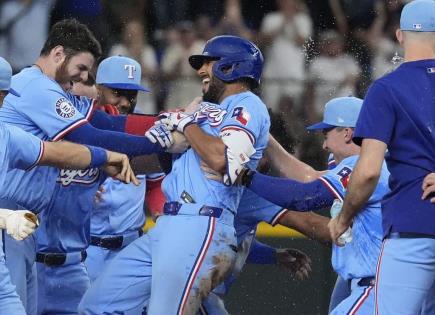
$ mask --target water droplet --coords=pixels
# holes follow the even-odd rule
[[[394,56],[392,57],[391,62],[395,65],[396,65],[403,62],[404,59],[401,55],[400,57],[397,51],[396,51]]]

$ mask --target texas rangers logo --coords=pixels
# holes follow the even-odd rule
[[[69,118],[73,117],[76,113],[76,111],[74,107],[68,100],[64,98],[61,98],[57,100],[55,107],[56,113],[63,118]]]
[[[68,186],[73,183],[88,185],[92,184],[97,180],[99,176],[99,172],[100,172],[98,168],[90,168],[92,169],[80,170],[72,170],[64,169],[60,170],[59,176],[57,182],[62,184],[62,186]]]
[[[347,188],[348,183],[350,176],[350,175],[352,171],[351,169],[347,167],[343,167],[337,174],[340,178],[340,181],[343,187],[346,188]]]
[[[136,71],[136,69],[135,65],[124,65],[124,70],[127,70],[128,72],[128,79],[134,79],[134,71]]]
[[[206,119],[209,123],[209,125],[215,127],[221,124],[227,112],[226,110],[221,109],[215,104],[205,102],[201,104],[201,108],[196,112],[195,111],[194,115],[197,121],[201,121]]]
[[[251,117],[249,113],[243,108],[245,107],[236,107],[233,112],[232,117],[233,117],[243,125],[246,126],[248,123]]]

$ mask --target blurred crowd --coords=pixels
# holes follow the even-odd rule
[[[33,63],[40,51],[51,25],[64,18],[73,17],[86,24],[101,42],[105,55],[125,55],[136,59],[142,66],[143,84],[153,92],[139,96],[137,108],[146,113],[153,113],[160,110],[187,104],[196,96],[200,95],[201,83],[186,60],[190,55],[200,53],[206,41],[217,34],[232,34],[245,37],[257,43],[265,55],[265,66],[260,93],[271,111],[273,119],[272,131],[287,149],[306,161],[316,164],[326,159],[313,143],[321,141],[321,137],[306,133],[304,127],[318,120],[325,102],[334,97],[353,95],[363,97],[371,81],[392,70],[401,60],[401,48],[395,43],[395,31],[398,27],[401,9],[406,1],[400,0],[178,0],[2,0],[0,4],[0,54],[10,62],[15,72]]]

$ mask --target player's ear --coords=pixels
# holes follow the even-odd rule
[[[352,142],[353,133],[353,129],[351,128],[345,128],[345,139],[346,143]]]
[[[403,46],[404,34],[400,29],[397,29],[396,32],[396,36],[397,40],[401,46]]]
[[[65,53],[64,47],[60,45],[58,45],[53,48],[50,54],[53,56],[54,60],[57,64],[63,63],[63,60],[64,62],[66,56]]]

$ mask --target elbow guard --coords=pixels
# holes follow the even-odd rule
[[[227,164],[226,171],[223,177],[223,183],[227,186],[233,185],[235,182],[241,170],[243,169],[244,165],[250,161],[250,158],[256,151],[250,138],[246,132],[240,130],[230,129],[226,129],[220,133],[220,137],[226,147],[225,154]]]

